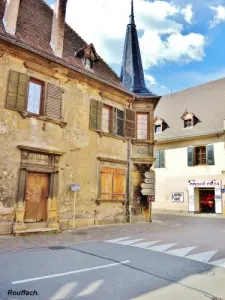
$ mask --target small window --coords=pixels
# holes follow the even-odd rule
[[[144,140],[148,139],[148,135],[149,129],[148,131],[149,125],[148,119],[149,115],[148,113],[137,113],[137,139]]]
[[[93,61],[89,58],[85,58],[85,67],[88,69],[92,69],[93,67]]]
[[[186,119],[188,120],[184,120],[184,126],[185,128],[189,128],[193,126],[193,119]]]
[[[155,157],[156,159],[154,165],[155,168],[165,168],[165,150],[159,150],[155,152]]]
[[[160,125],[155,125],[155,133],[158,133],[162,131],[162,126]]]
[[[206,163],[206,147],[204,146],[200,147],[196,147],[195,150],[195,165],[205,165]]]
[[[103,105],[102,118],[102,128],[103,132],[110,133],[108,132],[112,132],[112,107],[111,107],[107,105]]]
[[[42,113],[42,103],[43,97],[44,91],[43,93],[44,87],[44,83],[35,79],[30,79],[29,83],[28,96],[27,111],[34,114],[41,115]]]
[[[116,133],[118,136],[124,136],[124,112],[118,109],[117,108],[116,116],[117,120]]]

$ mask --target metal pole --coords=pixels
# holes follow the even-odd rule
[[[72,199],[74,199],[73,203],[74,201],[73,205],[74,203],[73,208],[73,230],[75,227],[75,220],[76,206],[76,199],[77,193],[75,190],[74,194],[74,198]]]

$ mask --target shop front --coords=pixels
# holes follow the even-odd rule
[[[222,212],[222,200],[221,181],[211,180],[198,181],[192,180],[193,181],[189,181],[188,192],[188,202],[189,212],[208,213],[212,213],[221,214]]]

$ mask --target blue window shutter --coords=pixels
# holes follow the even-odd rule
[[[207,148],[206,156],[207,164],[209,165],[213,165],[215,164],[214,159],[214,146],[212,145],[207,145],[206,150]]]
[[[194,166],[194,148],[192,147],[188,147],[187,150],[187,158],[188,162],[187,160],[188,166]]]
[[[159,168],[160,166],[160,152],[159,151],[155,151],[155,157],[156,159],[154,165],[155,168]]]
[[[160,164],[160,168],[165,168],[165,151],[164,150],[160,150],[159,154],[160,160],[159,158]]]

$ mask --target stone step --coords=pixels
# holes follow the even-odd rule
[[[25,224],[27,228],[27,229],[42,228],[46,228],[47,226],[47,222],[41,222],[27,223],[25,221]]]
[[[31,229],[20,230],[16,230],[14,231],[14,235],[19,236],[24,235],[37,234],[41,234],[58,233],[59,231],[59,230],[55,228],[29,228]]]

